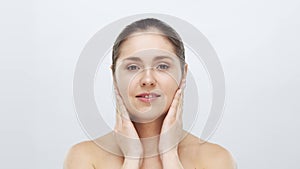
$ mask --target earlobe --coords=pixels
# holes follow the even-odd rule
[[[187,74],[188,70],[188,65],[189,64],[185,63],[184,70],[184,78],[186,79]]]
[[[186,82],[186,78],[188,70],[188,66],[186,63],[184,66],[184,72],[182,76],[181,83],[179,87],[183,89],[185,88]]]
[[[113,83],[114,87],[116,87],[116,83],[115,76],[113,70],[113,65],[111,65],[110,68],[112,72],[110,73],[112,73]]]
[[[187,74],[188,70],[188,64],[185,64],[184,67],[184,72],[182,77],[182,81],[185,81],[186,79]]]

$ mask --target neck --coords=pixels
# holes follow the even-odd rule
[[[141,142],[143,146],[144,150],[144,157],[158,157],[157,155],[159,154],[158,150],[159,138],[163,122],[166,115],[162,115],[162,116],[151,122],[147,123],[139,123],[133,122],[134,125],[138,134],[141,139]]]
[[[161,116],[153,121],[152,121],[148,123],[141,123],[133,122],[133,123],[138,134],[140,138],[145,138],[159,136],[161,131],[161,129],[165,115],[163,115]]]

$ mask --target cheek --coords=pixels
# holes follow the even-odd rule
[[[173,80],[174,81],[165,81],[165,84],[161,86],[165,86],[162,89],[162,90],[164,93],[167,105],[166,105],[168,109],[171,104],[176,93],[178,88],[178,84]],[[170,83],[167,83],[168,82]]]
[[[131,97],[135,95],[136,93],[137,86],[138,84],[135,79],[125,77],[124,75],[123,77],[118,79],[117,84],[118,82],[118,87],[121,95],[126,105],[128,106],[128,105],[130,98]]]
[[[128,90],[130,86],[131,80],[130,81],[129,77],[122,75],[118,75],[116,78],[116,83],[117,81],[118,88],[121,94],[126,94],[124,93],[128,94]]]
[[[168,99],[168,102],[172,102],[177,90],[177,86],[174,85],[174,86],[171,87],[170,85],[167,95]]]

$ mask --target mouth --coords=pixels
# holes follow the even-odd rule
[[[136,98],[143,102],[144,102],[148,103],[153,101],[160,97],[161,95],[154,93],[142,93],[138,95],[137,94]]]

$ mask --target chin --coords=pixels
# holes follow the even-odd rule
[[[140,113],[142,112],[129,113],[130,117],[133,122],[140,123],[150,123],[161,118],[163,115],[163,117],[167,114],[162,112],[152,111],[151,110],[146,112]]]
[[[170,104],[172,103],[168,103],[168,101],[164,96],[163,98],[151,103],[143,103],[135,99],[130,100],[126,100],[125,103],[130,117],[133,122],[142,123],[149,123],[161,118],[162,116],[164,117],[167,113],[170,107]]]

